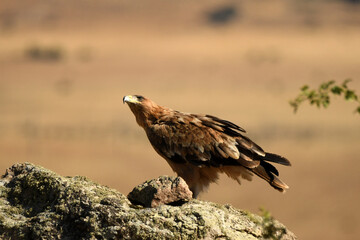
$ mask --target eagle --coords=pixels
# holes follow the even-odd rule
[[[194,199],[200,193],[208,188],[209,184],[218,180],[220,173],[224,173],[229,177],[235,180],[240,184],[241,178],[251,181],[253,173],[268,182],[272,187],[281,192],[289,188],[285,183],[278,178],[280,172],[270,163],[275,163],[290,166],[290,162],[285,158],[273,153],[265,152],[261,147],[245,136],[245,130],[232,122],[210,115],[185,113],[162,106],[147,98],[139,95],[128,95],[123,97],[123,103],[127,103],[129,107],[135,116],[137,124],[143,128],[152,146],[158,154],[166,160],[174,172],[185,180],[193,194]]]

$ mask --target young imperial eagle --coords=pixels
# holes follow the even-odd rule
[[[138,95],[128,95],[123,98],[123,102],[128,104],[131,110],[134,114],[137,122],[145,131],[149,140],[156,152],[162,156],[176,173],[186,181],[195,199],[199,193],[207,188],[211,182],[216,182],[219,173],[224,173],[239,183],[241,178],[251,181],[253,173],[267,181],[272,187],[282,192],[289,187],[277,177],[279,174],[277,170],[270,162],[291,166],[290,162],[285,158],[275,154],[266,152],[259,146],[243,134],[245,130],[231,122],[209,115],[193,114],[180,112],[166,107],[160,106],[149,99]]]

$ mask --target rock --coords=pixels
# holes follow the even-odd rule
[[[236,209],[229,205],[223,205],[195,200],[191,200],[180,205],[175,206],[163,204],[153,208],[145,208],[139,205],[134,205],[122,194],[112,189],[95,183],[85,177],[62,177],[47,169],[27,163],[23,164],[16,164],[8,169],[0,181],[0,239],[216,239],[263,239],[267,238],[286,239],[296,239],[294,234],[287,230],[285,226],[272,219],[264,219],[259,216],[240,210]],[[172,191],[165,190],[163,196],[168,196]],[[167,178],[173,182],[175,178]]]
[[[145,207],[156,207],[163,204],[180,205],[188,201],[192,198],[192,193],[189,189],[187,184],[181,177],[177,177],[161,176],[159,178],[147,181],[134,188],[127,196],[130,201],[135,204],[139,204]]]

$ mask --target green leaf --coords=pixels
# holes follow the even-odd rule
[[[328,82],[326,82],[321,84],[319,89],[324,89],[325,90],[329,88],[329,86],[335,83],[336,82],[332,80]]]
[[[335,86],[331,88],[331,92],[336,95],[341,95],[341,94],[344,90],[340,87],[339,86]]]
[[[324,108],[327,108],[329,106],[330,102],[330,97],[327,95],[323,97],[325,98],[322,99],[322,104]]]
[[[319,88],[320,89],[326,89],[328,85],[328,82],[324,82],[326,83],[322,83]]]
[[[307,85],[303,85],[305,86],[301,87],[301,91],[303,91],[303,92],[309,89],[309,86]]]
[[[329,104],[329,102],[325,101],[323,101],[322,104],[324,108],[327,108]]]
[[[350,90],[346,90],[345,95],[345,99],[348,100],[357,100],[357,96],[354,91]]]
[[[308,95],[307,95],[309,99],[315,98],[314,97],[318,94],[316,94],[315,90],[313,90],[309,92]]]
[[[289,101],[290,106],[293,107],[294,111],[294,113],[296,113],[298,109],[298,103],[295,101]]]
[[[342,83],[343,88],[347,89],[347,87],[348,89],[347,84],[352,81],[351,79],[347,79],[343,81],[345,82]]]
[[[356,112],[360,114],[360,106],[358,106],[356,110]]]

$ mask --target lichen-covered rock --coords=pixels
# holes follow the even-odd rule
[[[135,204],[139,204],[145,207],[156,207],[163,204],[176,205],[180,205],[192,199],[192,193],[189,188],[185,181],[180,177],[159,176],[159,178],[147,181],[139,185],[132,190],[127,196],[130,201]]]
[[[261,217],[236,209],[228,205],[222,205],[195,200],[191,200],[181,206],[161,205],[155,208],[144,208],[138,205],[134,205],[121,193],[93,182],[84,177],[63,177],[41,167],[26,163],[24,164],[17,164],[8,169],[0,181],[0,239],[216,239],[263,239],[271,233],[274,237],[282,235],[282,239],[296,239],[296,237],[281,224],[276,221],[264,224]],[[267,227],[271,225],[271,231]]]

